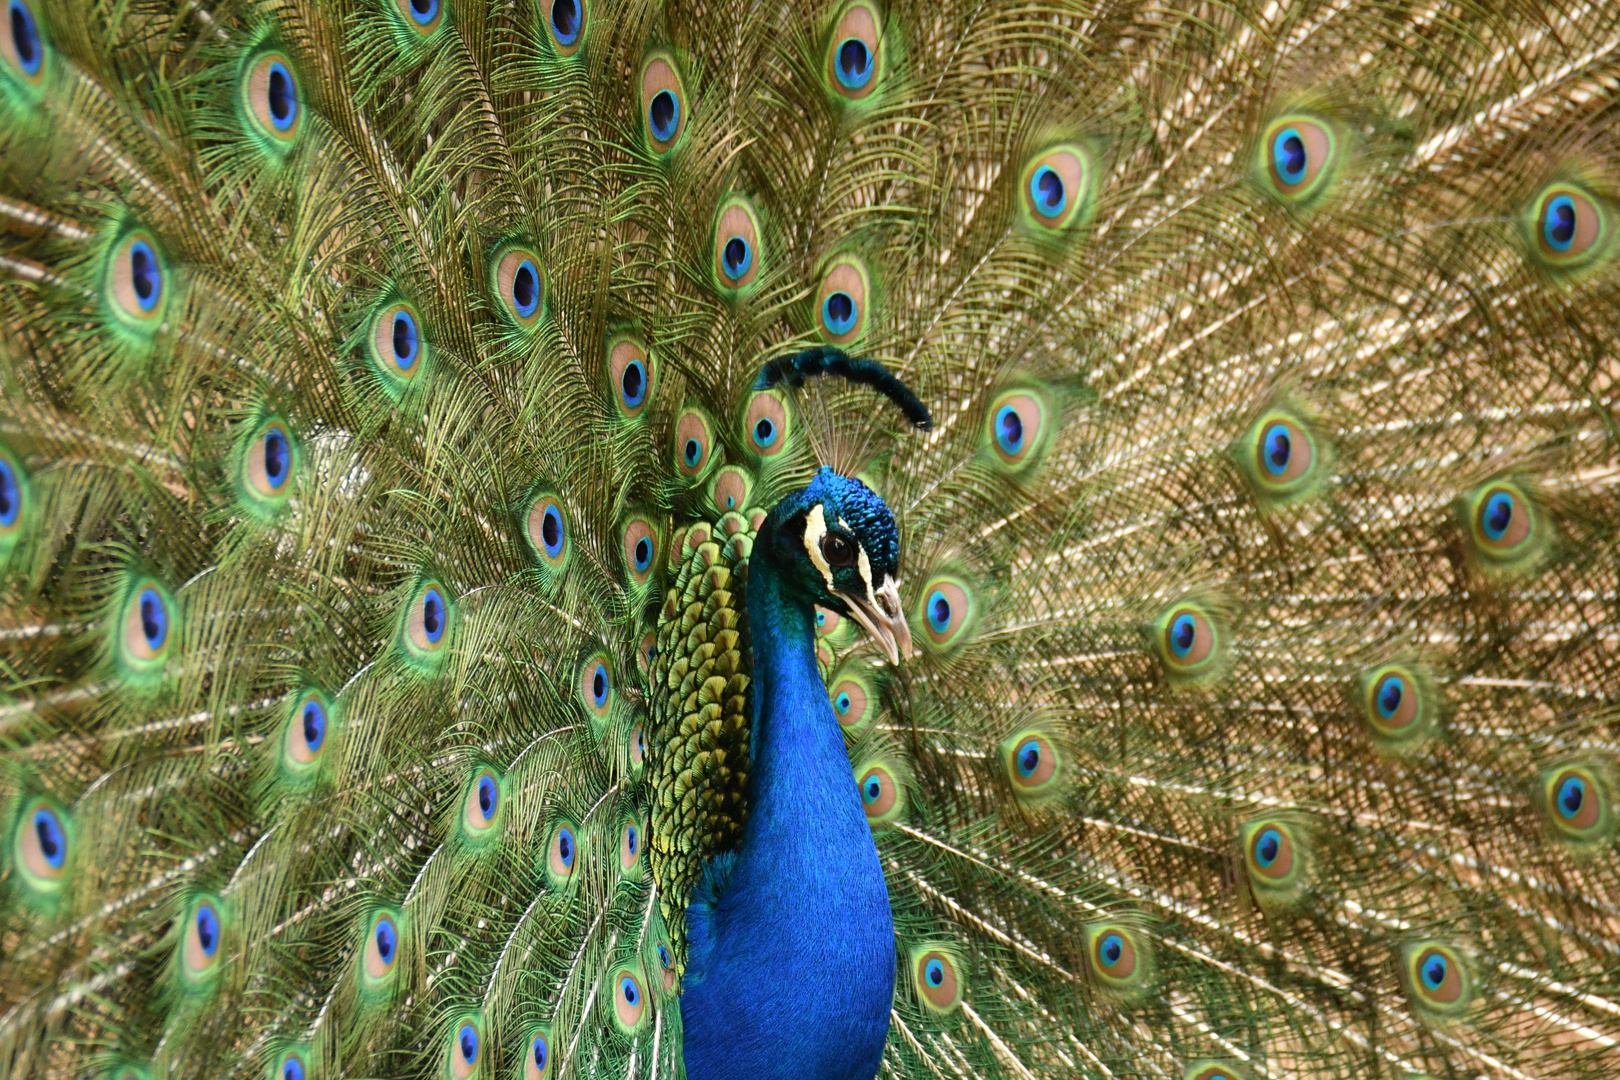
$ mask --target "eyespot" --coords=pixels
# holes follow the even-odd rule
[[[861,731],[876,711],[876,697],[865,677],[857,674],[846,674],[837,679],[829,691],[835,714],[841,727],[850,731]]]
[[[752,493],[752,482],[748,471],[738,466],[726,466],[719,470],[711,485],[711,504],[719,514],[739,512],[747,507]]]
[[[414,308],[403,302],[395,302],[382,307],[374,314],[370,339],[371,359],[378,370],[396,385],[415,378],[423,368],[424,348],[420,319]]]
[[[296,775],[306,772],[318,762],[326,744],[330,719],[329,707],[323,694],[317,690],[308,690],[295,701],[289,716],[283,746],[283,762],[288,771]]]
[[[785,400],[777,391],[764,391],[754,395],[745,416],[744,427],[748,446],[751,451],[762,457],[768,458],[778,456],[788,445],[789,423]]]
[[[132,674],[153,675],[160,672],[178,631],[175,605],[166,590],[153,579],[142,579],[129,591],[123,615],[120,657]]]
[[[1147,971],[1140,939],[1134,929],[1118,924],[1107,923],[1087,927],[1087,958],[1090,971],[1104,989],[1122,990],[1139,988],[1146,980]]]
[[[623,531],[623,546],[626,568],[632,583],[636,585],[645,584],[650,578],[656,564],[658,549],[658,538],[653,524],[645,518],[637,516],[628,520]]]
[[[1272,121],[1265,129],[1258,148],[1257,172],[1263,188],[1276,200],[1288,206],[1303,207],[1312,204],[1329,190],[1338,172],[1340,151],[1337,135],[1329,125],[1303,114],[1293,114]]]
[[[1569,765],[1549,770],[1542,775],[1546,813],[1555,831],[1566,839],[1577,841],[1604,840],[1611,828],[1607,788],[1595,770],[1579,765]]]
[[[519,247],[507,249],[499,253],[494,265],[493,280],[499,308],[515,326],[526,329],[538,324],[543,312],[545,295],[545,283],[539,256],[531,250]]]
[[[31,4],[24,0],[9,0],[7,26],[0,34],[0,52],[14,73],[28,86],[35,87],[43,83],[46,45]]]
[[[16,544],[22,535],[28,516],[26,512],[29,500],[28,478],[19,460],[0,444],[0,557],[10,551]]]
[[[612,984],[614,1015],[621,1030],[627,1034],[634,1034],[642,1028],[647,1010],[644,987],[639,975],[628,968],[620,968],[613,977]]]
[[[367,928],[363,957],[363,977],[369,985],[375,986],[390,980],[394,973],[399,959],[401,941],[398,916],[386,911],[379,911],[372,918]]]
[[[196,902],[188,916],[183,948],[184,969],[188,977],[195,978],[206,976],[214,970],[220,958],[220,947],[223,935],[223,924],[218,907],[213,900],[205,898]]]
[[[1203,1061],[1191,1064],[1184,1074],[1184,1080],[1248,1080],[1248,1073],[1232,1064]],[[1407,1080],[1417,1080],[1413,1076]]]
[[[590,653],[581,665],[578,685],[581,700],[588,714],[595,720],[604,720],[610,713],[615,697],[614,674],[611,660],[605,652]]]
[[[545,1028],[538,1028],[531,1032],[525,1054],[525,1080],[544,1080],[551,1075],[551,1064],[552,1060],[550,1031]],[[560,4],[568,0],[556,0]]]
[[[625,822],[620,831],[620,849],[619,853],[621,872],[628,877],[639,871],[644,845],[644,839],[641,826],[637,818],[631,817]]]
[[[846,345],[858,340],[866,331],[870,285],[869,276],[863,264],[852,257],[846,256],[833,262],[824,273],[815,301],[815,319],[823,337],[833,344]]]
[[[654,52],[643,64],[641,80],[644,131],[650,147],[656,154],[663,155],[672,151],[680,141],[686,127],[687,102],[680,77],[670,57],[662,52]]]
[[[1573,270],[1589,265],[1608,252],[1612,244],[1608,208],[1603,201],[1576,184],[1560,182],[1545,187],[1532,203],[1530,227],[1534,251],[1546,265],[1555,270]]]
[[[1035,461],[1045,441],[1047,422],[1047,411],[1043,402],[1031,393],[1016,391],[1000,395],[991,403],[986,440],[996,459],[1004,466],[1016,471]]]
[[[247,501],[257,513],[270,513],[284,505],[291,492],[295,463],[296,445],[285,422],[276,416],[264,421],[253,436],[243,444],[239,475],[245,482],[241,487]]]
[[[876,89],[881,61],[881,28],[876,11],[866,3],[853,3],[846,8],[835,25],[829,38],[826,60],[827,85],[835,95],[849,101],[857,101],[867,98]]]
[[[485,835],[496,826],[502,803],[502,791],[500,779],[491,769],[485,768],[476,774],[466,793],[464,800],[463,824],[467,833],[473,836]]]
[[[1289,881],[1294,877],[1299,864],[1297,857],[1293,829],[1287,822],[1268,820],[1246,825],[1243,830],[1246,866],[1251,879],[1255,884],[1269,887]]]
[[[561,886],[567,884],[576,866],[579,856],[576,829],[572,824],[564,822],[556,826],[548,846],[547,872],[554,884]]]
[[[63,814],[52,804],[41,797],[27,804],[17,823],[14,841],[15,861],[21,872],[22,879],[37,892],[52,893],[60,889],[67,872],[70,840]]]
[[[1090,219],[1095,202],[1093,177],[1095,172],[1090,154],[1078,144],[1065,144],[1048,150],[1031,159],[1022,170],[1020,193],[1024,219],[1040,234],[1053,234],[1084,226]]]
[[[439,27],[443,18],[442,0],[394,0],[405,25],[424,37],[432,35]]]
[[[283,1056],[279,1064],[277,1073],[281,1080],[306,1080],[307,1073],[303,1058],[295,1051],[288,1051]]]
[[[297,82],[290,62],[281,54],[272,52],[261,55],[245,68],[241,84],[243,102],[254,130],[276,144],[289,144],[300,131],[303,111]]]
[[[548,490],[541,490],[532,498],[526,520],[526,536],[531,550],[546,569],[559,572],[566,564],[569,551],[569,531],[560,500],[556,494]]]
[[[644,729],[639,723],[631,731],[627,740],[628,755],[633,772],[638,773],[644,767],[646,753]]]
[[[1363,710],[1375,737],[1390,746],[1411,742],[1425,734],[1433,724],[1433,688],[1416,667],[1402,664],[1391,664],[1376,669],[1362,678]]]
[[[1008,777],[1016,794],[1024,795],[1040,793],[1052,787],[1058,777],[1062,762],[1059,752],[1045,733],[1037,730],[1024,730],[1003,741],[1002,749]]]
[[[1408,992],[1414,1004],[1447,1016],[1454,1015],[1466,1009],[1472,996],[1472,977],[1460,954],[1451,946],[1435,941],[1408,946],[1405,951]]]
[[[862,803],[869,825],[876,829],[887,826],[900,818],[904,810],[904,801],[901,789],[893,773],[887,765],[880,763],[869,763],[856,769],[856,775]]]
[[[716,220],[714,243],[714,270],[718,284],[723,290],[737,290],[746,288],[754,283],[758,275],[762,260],[759,222],[752,204],[743,197],[733,197],[721,203]]]
[[[1324,449],[1311,426],[1296,415],[1274,410],[1265,413],[1249,428],[1242,441],[1233,448],[1233,454],[1244,476],[1257,496],[1266,501],[1282,503],[1309,498],[1319,490],[1326,474]]]
[[[837,635],[846,622],[838,612],[817,604],[814,609],[814,620],[818,637],[829,638]]]
[[[1155,645],[1167,675],[1174,680],[1187,680],[1213,674],[1224,651],[1216,618],[1211,610],[1197,601],[1187,601],[1173,607],[1159,618],[1155,631]]]
[[[622,416],[631,419],[642,415],[650,399],[653,382],[653,371],[649,357],[640,341],[630,336],[616,336],[610,340],[608,347],[608,365],[610,392]]]
[[[677,978],[672,954],[668,945],[663,942],[659,942],[656,947],[656,953],[659,961],[661,975],[666,993],[673,992],[677,984]]]
[[[921,630],[924,642],[935,652],[949,651],[965,639],[965,632],[974,615],[973,598],[965,582],[951,577],[936,577],[925,584],[922,591],[923,602],[915,621]]]
[[[163,314],[167,279],[165,262],[151,236],[143,230],[128,232],[114,247],[107,267],[106,290],[115,312],[126,325],[148,331]]]
[[[950,953],[938,948],[917,950],[913,955],[913,974],[918,995],[923,1006],[932,1012],[945,1013],[953,1011],[961,1003],[963,990],[959,963]]]
[[[480,1056],[483,1050],[480,1023],[470,1018],[461,1022],[455,1027],[449,1050],[450,1073],[455,1080],[468,1080],[477,1072]]]
[[[1532,569],[1547,546],[1538,508],[1519,485],[1506,481],[1498,481],[1474,490],[1462,500],[1461,507],[1466,516],[1466,525],[1474,550],[1490,570]]]
[[[582,46],[586,23],[586,11],[585,0],[541,0],[542,16],[549,31],[556,51],[563,56],[574,56]]]
[[[406,613],[404,637],[407,653],[418,659],[430,658],[441,651],[448,642],[453,610],[446,590],[436,582],[430,580],[418,585]]]
[[[696,478],[706,473],[711,463],[712,428],[707,414],[697,407],[687,406],[680,414],[674,427],[674,447],[677,469],[684,477]]]

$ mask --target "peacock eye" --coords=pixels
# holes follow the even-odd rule
[[[842,534],[830,532],[822,538],[820,546],[823,557],[831,567],[850,567],[855,565],[857,560],[857,549],[852,540]]]

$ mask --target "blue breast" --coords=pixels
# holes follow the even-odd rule
[[[882,870],[838,725],[815,661],[810,605],[783,597],[774,573],[757,558],[750,574],[748,604],[754,651],[751,789],[752,807],[738,854],[711,867],[708,879],[688,909],[689,959],[681,1006],[687,1080],[871,1080],[878,1068],[888,1030],[895,974],[894,929]]]

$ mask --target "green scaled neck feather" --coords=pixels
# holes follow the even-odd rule
[[[1619,430],[1620,152],[1615,5],[1185,2],[489,0],[0,0],[0,1057],[11,1075],[131,1080],[387,1077],[1225,1080],[1597,1080],[1620,1074],[1620,704]]]

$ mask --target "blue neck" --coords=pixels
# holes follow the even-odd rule
[[[868,1080],[876,1073],[887,1032],[895,969],[893,926],[882,870],[842,736],[815,659],[813,608],[807,600],[788,594],[767,554],[757,549],[750,561],[747,598],[754,659],[752,691],[751,808],[738,855],[717,896],[700,896],[688,911],[689,964],[682,1006],[685,1062],[689,1080],[796,1078]]]

